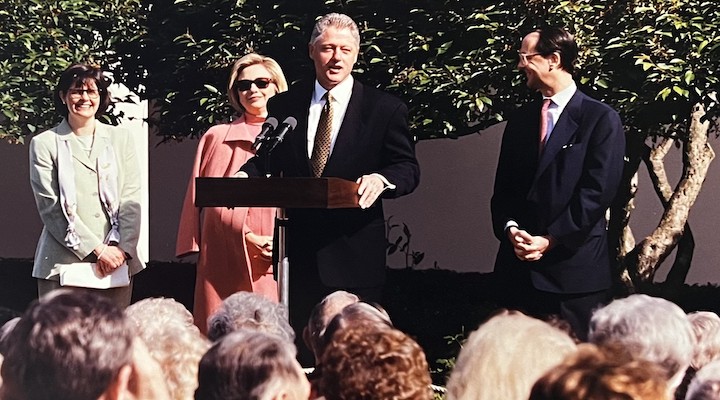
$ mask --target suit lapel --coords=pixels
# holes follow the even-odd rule
[[[89,157],[92,161],[94,167],[98,157],[104,152],[107,147],[111,145],[111,140],[110,133],[107,126],[96,122],[95,136],[95,140]]]
[[[69,143],[73,158],[88,168],[94,171],[96,170],[95,163],[90,160],[92,160],[80,146],[79,142],[73,135],[72,129],[68,124],[67,120],[63,120],[56,130],[59,140]]]
[[[536,176],[536,180],[555,158],[558,153],[569,143],[579,127],[579,118],[581,114],[581,107],[583,95],[580,91],[576,91],[560,116],[547,142],[544,150],[540,158]]]
[[[311,171],[310,162],[308,154],[308,121],[309,107],[312,100],[314,79],[310,85],[302,90],[306,93],[302,97],[303,101],[295,101],[291,106],[292,112],[287,116],[292,116],[296,118],[298,123],[293,133],[287,136],[294,141],[291,147],[295,153],[296,160],[303,160],[302,165],[304,169],[301,176],[312,176]]]

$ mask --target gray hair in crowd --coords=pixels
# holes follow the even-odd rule
[[[288,321],[288,308],[281,303],[274,302],[257,293],[241,291],[231,295],[224,300],[219,308],[208,320],[208,338],[212,341],[216,341],[225,335],[243,328],[268,332],[275,334],[291,342],[295,341],[295,333]]]
[[[707,311],[692,312],[687,315],[692,327],[696,340],[696,344],[691,365],[696,370],[698,370],[710,362],[720,357],[720,316],[713,312]]]
[[[624,298],[615,300],[609,304],[595,311],[590,321],[589,341],[598,345],[617,344],[625,348],[634,357],[657,363],[665,369],[671,390],[678,387],[692,359],[695,345],[695,339],[689,319],[683,310],[675,304],[667,300],[642,294],[634,294]]]
[[[685,398],[687,400],[720,400],[720,360],[716,360],[709,363],[700,369],[690,383]]]
[[[303,338],[307,346],[314,352],[321,347],[322,338],[332,318],[338,314],[347,306],[361,301],[357,295],[342,290],[338,290],[324,297],[313,309],[310,315],[306,329],[304,332]],[[321,354],[316,354],[317,358]]]

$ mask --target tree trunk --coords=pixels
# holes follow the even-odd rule
[[[664,209],[666,209],[673,193],[665,168],[664,159],[674,143],[674,140],[670,138],[665,138],[649,155],[646,159],[648,166],[651,180],[658,196]],[[686,222],[683,231],[682,235],[677,244],[677,250],[675,260],[667,276],[666,282],[673,287],[678,288],[684,283],[688,273],[694,252],[695,241],[688,222]],[[687,157],[683,157],[684,164]]]
[[[658,267],[667,257],[681,238],[691,209],[701,189],[710,164],[714,157],[714,152],[707,141],[708,137],[709,121],[701,122],[702,118],[705,114],[703,106],[698,103],[693,109],[687,142],[683,146],[684,155],[683,160],[683,174],[674,192],[664,192],[662,188],[658,188],[664,195],[670,195],[659,225],[650,236],[646,237],[625,259],[625,265],[629,267],[636,266],[628,269],[633,282],[636,287],[646,283],[652,283],[653,279]],[[664,174],[664,170],[655,170],[654,174],[658,176]],[[660,147],[669,145],[663,142]]]
[[[677,245],[677,250],[675,258],[675,261],[670,269],[665,282],[672,289],[678,289],[684,284],[690,269],[695,247],[694,237],[691,229],[688,223],[685,224],[683,235]]]

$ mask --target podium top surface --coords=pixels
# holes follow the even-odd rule
[[[247,178],[197,177],[196,182],[195,205],[199,207],[267,207],[290,208],[357,208],[359,199],[357,183],[339,178]]]

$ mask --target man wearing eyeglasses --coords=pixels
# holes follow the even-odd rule
[[[320,17],[313,30],[309,44],[309,55],[314,65],[316,79],[295,85],[286,92],[273,97],[268,104],[269,114],[281,121],[290,116],[298,120],[297,126],[272,153],[269,164],[273,176],[296,177],[337,177],[358,182],[359,208],[323,210],[309,209],[287,209],[289,225],[287,243],[290,266],[290,305],[291,321],[297,332],[301,332],[314,305],[331,292],[342,289],[356,294],[365,300],[380,302],[385,278],[385,260],[387,244],[381,198],[395,198],[412,192],[419,183],[419,168],[407,122],[407,107],[401,100],[356,80],[351,73],[358,56],[360,40],[358,27],[349,16],[334,13]],[[263,174],[264,161],[256,157],[240,169],[252,177]]]
[[[587,96],[577,89],[573,76],[578,49],[572,35],[560,28],[547,27],[533,31],[524,37],[519,53],[518,69],[526,75],[528,87],[541,93],[537,100],[520,108],[509,120],[504,133],[498,164],[491,207],[494,232],[500,243],[495,265],[495,272],[504,284],[503,292],[510,307],[519,307],[534,315],[558,314],[569,323],[579,339],[585,339],[592,310],[608,300],[612,273],[607,240],[605,214],[618,188],[622,176],[625,142],[622,124],[618,114],[608,106]]]

